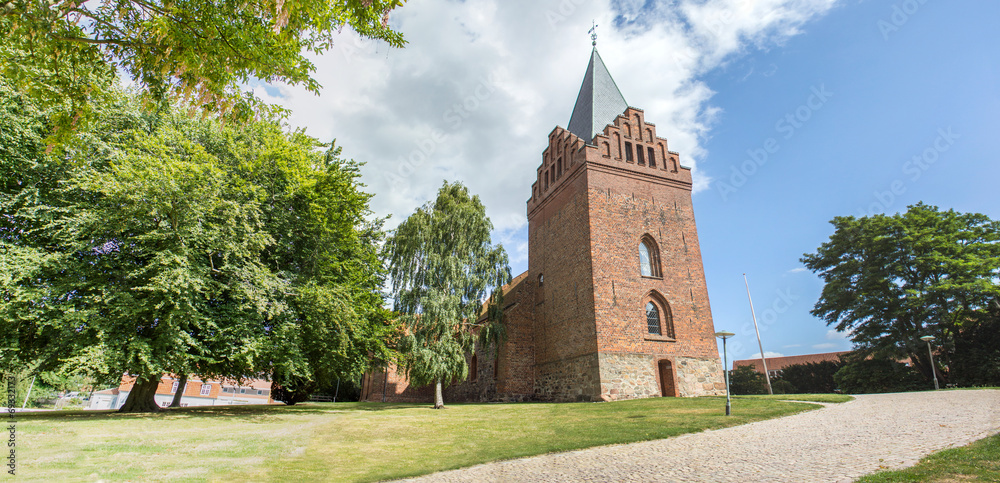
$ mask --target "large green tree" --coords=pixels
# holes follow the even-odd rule
[[[857,350],[877,358],[900,359],[909,357],[928,379],[932,370],[926,346],[919,338],[925,335],[936,335],[944,365],[965,355],[957,352],[956,339],[986,318],[988,305],[1000,297],[1000,223],[981,214],[946,211],[922,203],[908,207],[907,213],[862,217],[838,217],[832,220],[836,232],[813,254],[805,254],[802,260],[806,267],[819,274],[825,283],[822,293],[812,312],[840,331],[849,332]]]
[[[418,386],[435,384],[435,408],[443,408],[442,383],[454,379],[465,379],[468,375],[467,353],[495,344],[503,337],[502,320],[502,287],[511,281],[507,255],[502,245],[493,245],[489,236],[493,227],[478,196],[470,196],[468,189],[460,183],[445,183],[439,191],[436,201],[426,204],[400,224],[389,238],[385,248],[392,282],[395,309],[406,326],[406,332],[400,344],[402,366],[411,382]]]
[[[307,382],[360,373],[370,353],[386,353],[384,334],[390,332],[378,290],[384,280],[377,253],[382,221],[370,221],[369,196],[361,191],[356,163],[340,159],[335,148],[323,153],[319,142],[299,132],[288,133],[271,121],[254,121],[235,127],[210,117],[189,116],[186,109],[169,107],[156,113],[146,113],[135,96],[118,93],[112,102],[101,106],[93,129],[80,131],[58,154],[46,153],[44,141],[51,129],[33,101],[0,82],[0,167],[5,175],[0,200],[0,250],[4,252],[0,295],[6,367],[42,371],[72,368],[111,383],[127,372],[138,379],[123,411],[156,410],[152,394],[163,372],[235,379],[268,374]]]
[[[246,1],[182,0],[117,0],[89,2],[70,0],[0,0],[0,72],[34,97],[50,103],[67,103],[70,107],[58,121],[63,128],[89,118],[92,97],[110,93],[106,74],[119,70],[139,86],[149,100],[162,101],[170,96],[185,98],[208,113],[228,113],[238,118],[246,118],[262,107],[245,87],[254,80],[302,85],[316,93],[321,85],[311,76],[315,68],[309,56],[333,48],[335,34],[346,26],[364,37],[385,41],[395,48],[404,45],[402,35],[388,27],[387,14],[406,0],[250,0]]]

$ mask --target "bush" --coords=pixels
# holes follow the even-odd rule
[[[772,379],[772,388],[773,394],[796,394],[796,387],[791,383],[783,379]]]
[[[757,371],[751,366],[740,366],[735,370],[729,371],[730,376],[730,394],[739,395],[768,394],[765,376]]]
[[[847,393],[876,393],[897,392],[930,389],[922,376],[910,367],[896,361],[880,359],[872,359],[849,362],[836,372],[833,377],[840,390]]]
[[[978,324],[971,324],[967,327],[963,328],[955,338],[955,349],[949,374],[951,381],[960,386],[1000,386],[1000,316],[995,316]]]
[[[789,393],[807,394],[822,393],[834,393],[838,386],[833,375],[844,365],[840,362],[830,361],[820,361],[822,362],[790,365],[783,368],[781,375],[781,381],[785,381],[794,387]]]

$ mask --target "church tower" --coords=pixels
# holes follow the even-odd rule
[[[656,126],[645,119],[643,111],[628,105],[594,47],[568,127],[551,130],[527,205],[529,225],[529,264],[526,280],[533,288],[533,377],[535,398],[543,400],[609,400],[658,396],[693,396],[725,393],[692,205],[692,170],[681,165],[679,153],[669,150],[667,139],[657,136]]]
[[[667,139],[657,136],[656,126],[645,119],[643,111],[628,105],[594,47],[568,127],[552,129],[526,205],[529,225],[529,267],[504,288],[506,340],[494,349],[468,354],[469,379],[445,387],[445,401],[601,401],[662,396],[724,395],[723,373],[718,354],[693,210],[691,170],[681,165],[679,153],[669,150]],[[431,386],[416,389],[392,366],[366,375],[362,385],[362,400],[402,402],[431,401]]]

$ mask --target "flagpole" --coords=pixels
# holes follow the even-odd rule
[[[754,326],[759,346],[761,359],[763,366],[769,394],[773,394],[770,378],[760,336],[760,334],[751,296],[746,274],[744,273],[744,278],[751,310],[753,318]]]

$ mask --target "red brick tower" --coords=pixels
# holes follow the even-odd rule
[[[691,170],[680,165],[678,153],[669,151],[666,139],[657,137],[655,125],[645,121],[643,110],[628,107],[595,48],[568,128],[553,129],[527,205],[529,225],[529,267],[526,279],[534,286],[533,309],[534,395],[543,400],[604,400],[658,396],[689,396],[719,394],[724,388],[691,200]]]

